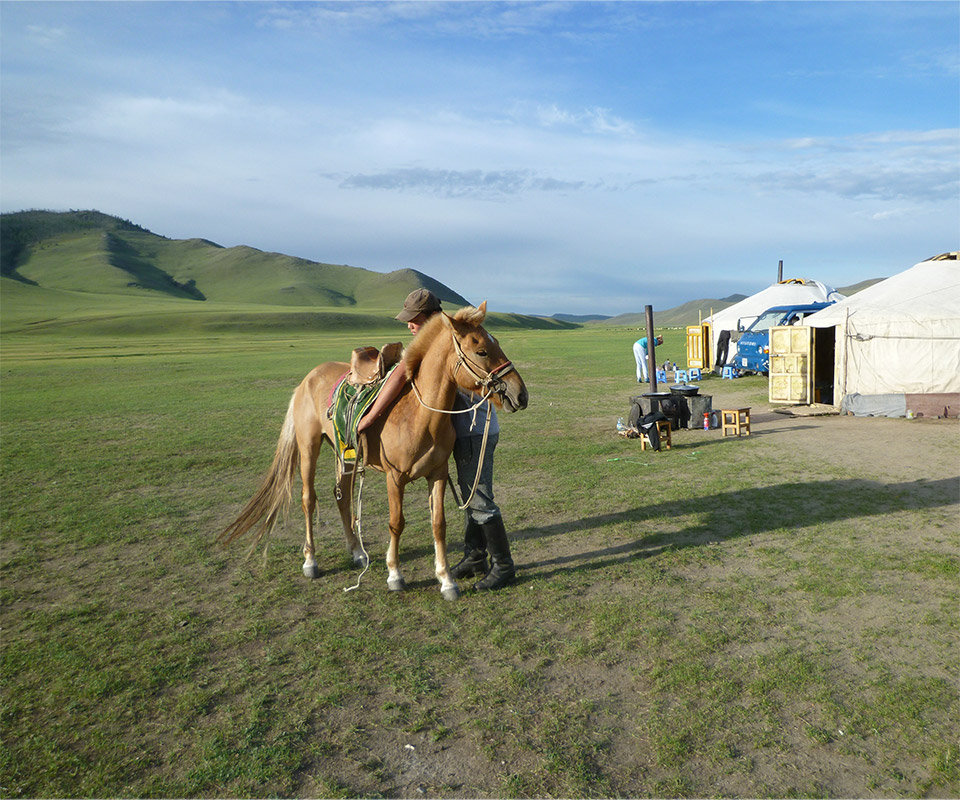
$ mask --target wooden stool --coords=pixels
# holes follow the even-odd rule
[[[750,436],[750,407],[745,408],[731,409],[721,409],[721,418],[722,436],[734,435],[739,436],[742,434]]]
[[[657,429],[659,433],[661,449],[671,449],[672,445],[671,428],[669,420],[658,420],[656,423]],[[641,451],[653,446],[647,435],[642,430],[640,433],[641,447]]]

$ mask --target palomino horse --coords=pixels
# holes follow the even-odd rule
[[[428,481],[436,572],[444,599],[457,599],[461,591],[448,572],[444,497],[448,476],[448,462],[456,437],[449,413],[460,388],[489,396],[495,405],[511,413],[525,408],[529,399],[525,384],[494,338],[481,326],[486,314],[486,301],[477,308],[465,307],[452,316],[438,312],[426,323],[406,351],[400,367],[406,369],[407,382],[393,404],[361,436],[360,448],[366,465],[385,473],[388,494],[390,543],[387,552],[388,588],[395,591],[406,588],[398,561],[399,540],[404,528],[403,501],[406,484],[423,477]],[[313,514],[316,507],[315,472],[322,443],[335,443],[333,424],[327,413],[333,390],[350,366],[340,362],[327,362],[313,369],[298,386],[291,399],[270,469],[259,489],[234,522],[217,538],[227,544],[259,525],[255,545],[271,530],[288,505],[298,465],[302,483],[302,507],[306,524],[304,575],[318,578],[313,532]],[[364,551],[355,533],[352,503],[354,474],[346,474],[336,497],[348,548],[359,565],[366,566]]]

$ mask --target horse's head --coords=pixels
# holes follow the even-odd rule
[[[514,412],[526,408],[528,401],[528,393],[525,385],[517,370],[507,358],[497,340],[482,327],[486,312],[486,300],[477,308],[469,306],[461,309],[451,316],[441,312],[444,324],[452,332],[457,361],[454,371],[454,378],[461,388],[482,394],[489,394],[495,405],[509,412]]]

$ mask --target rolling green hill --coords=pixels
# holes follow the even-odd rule
[[[735,294],[722,299],[702,299],[690,301],[679,306],[661,311],[654,308],[654,322],[656,327],[682,327],[698,324],[701,320],[746,298],[745,294]],[[645,312],[620,315],[595,321],[588,321],[588,324],[594,325],[624,326],[644,328],[646,324]],[[885,279],[873,278],[836,290],[840,293],[849,296]]]
[[[747,295],[735,294],[723,299],[704,299],[694,300],[673,308],[662,310],[654,309],[654,323],[656,327],[683,327],[689,325],[695,325],[702,319],[714,312],[719,311],[745,298]],[[645,311],[615,316],[592,324],[614,326],[645,327],[646,323]]]
[[[224,329],[248,330],[358,328],[395,325],[392,318],[410,290],[429,288],[452,310],[469,302],[444,284],[411,268],[385,274],[350,266],[321,263],[244,246],[226,248],[205,239],[174,240],[156,234],[128,220],[94,211],[55,212],[34,210],[0,215],[0,297],[3,332],[64,328],[114,334],[137,332],[148,335],[173,329],[219,330]],[[493,327],[559,329],[590,325],[645,327],[643,311],[613,317],[557,315],[551,318],[492,312],[489,318]],[[740,294],[721,299],[701,299],[655,313],[656,327],[680,327],[691,324],[746,297]],[[875,283],[876,279],[839,290],[848,295]]]
[[[410,291],[425,286],[453,307],[466,305],[468,301],[448,287],[414,270],[404,269],[386,274],[349,266],[326,264],[244,246],[225,248],[204,239],[170,240],[121,219],[96,212],[53,212],[32,211],[0,215],[0,239],[3,243],[0,271],[6,277],[47,288],[98,294],[127,295],[156,295],[203,301],[300,307],[399,306]]]
[[[875,278],[873,279],[868,279],[846,287],[841,287],[837,289],[838,292],[846,296],[850,296],[886,279],[883,278]]]
[[[338,330],[397,326],[393,317],[408,293],[420,287],[433,291],[450,310],[469,304],[465,298],[440,282],[413,269],[401,269],[386,274],[344,265],[326,264],[243,246],[226,248],[204,239],[171,240],[128,221],[95,211],[26,211],[0,215],[0,303],[3,333],[39,330],[115,335],[129,334],[150,335],[177,330]],[[569,328],[575,325],[545,318],[494,312],[489,317],[493,327]]]
[[[610,319],[610,315],[593,314],[581,315],[558,313],[552,315],[552,318],[566,322],[580,323],[604,321]]]

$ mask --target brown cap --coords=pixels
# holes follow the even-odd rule
[[[397,321],[408,322],[412,320],[421,313],[430,314],[441,310],[441,305],[439,300],[436,295],[428,290],[420,288],[410,293],[405,300],[403,309],[396,317]]]

